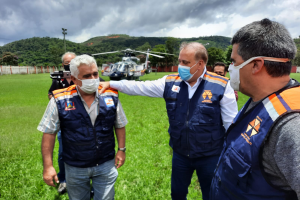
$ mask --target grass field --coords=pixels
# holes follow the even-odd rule
[[[51,200],[56,199],[68,199],[67,194],[63,195],[58,195],[56,189],[46,185],[43,181],[42,172],[43,168],[40,148],[42,133],[36,129],[48,103],[47,94],[51,81],[48,74],[42,74],[38,75],[12,75],[0,76],[0,199],[20,199],[24,200],[39,199],[47,199]],[[119,176],[115,185],[116,194],[115,199],[119,200],[162,199],[170,199],[170,189],[171,161],[172,151],[168,144],[169,138],[167,130],[168,128],[168,122],[165,104],[163,99],[134,96],[130,96],[120,93],[120,99],[129,122],[126,128],[126,146],[127,148],[125,165],[119,169]],[[196,175],[194,174],[189,190],[188,199],[201,199],[201,194]],[[159,78],[168,73],[151,73],[141,78],[141,80],[154,80]],[[240,109],[248,98],[240,93],[238,104]],[[54,156],[54,165],[58,172],[57,156],[58,148],[56,144]],[[299,80],[300,74],[292,76]]]

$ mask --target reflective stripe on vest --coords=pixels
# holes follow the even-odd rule
[[[284,115],[293,112],[300,112],[300,87],[295,87],[293,88],[287,89],[280,93],[275,93],[264,99],[264,100],[244,114],[244,109],[246,109],[252,100],[250,98],[242,110],[241,109],[233,123],[228,130],[224,148],[215,172],[216,172],[212,182],[210,198],[213,200],[241,199],[246,200],[261,200],[270,199],[278,200],[291,199],[295,198],[295,192],[287,192],[270,185],[268,180],[265,179],[265,173],[263,169],[261,157],[264,143],[267,139],[273,125]]]
[[[99,111],[93,127],[89,115],[85,109],[82,101],[76,90],[76,86],[74,85],[65,89],[53,91],[58,109],[61,131],[63,147],[63,157],[65,162],[70,165],[77,167],[89,167],[96,166],[114,158],[115,152],[114,148],[115,146],[115,141],[113,128],[116,117],[116,109],[118,102],[118,91],[111,89],[105,90],[104,93],[98,96],[99,103],[98,107]],[[99,91],[102,87],[98,87]]]
[[[213,73],[206,72],[203,79],[191,99],[189,99],[188,90],[188,86],[185,82],[181,80],[178,74],[174,74],[167,76],[165,83],[164,95],[169,121],[170,146],[178,153],[193,158],[208,156],[219,155],[222,149],[225,131],[221,117],[220,102],[224,94],[226,85],[224,82],[228,83],[228,79],[219,76]]]

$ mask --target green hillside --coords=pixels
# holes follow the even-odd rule
[[[13,42],[0,47],[0,56],[5,52],[12,52],[19,58],[18,61],[19,65],[25,65],[48,66],[58,65],[61,63],[60,58],[64,51],[64,43],[62,39],[46,37],[41,38],[37,37],[34,37]],[[74,52],[77,54],[88,53],[92,54],[94,53],[120,50],[128,48],[135,49],[140,49],[147,44],[151,46],[147,46],[153,48],[157,45],[162,44],[164,45],[168,38],[166,37],[133,37],[122,34],[117,35],[101,36],[92,38],[82,43],[77,43],[66,40],[66,50]],[[182,38],[178,39],[179,43],[185,41],[189,42],[193,41],[197,41],[205,44],[207,48],[212,47],[216,47],[225,50],[230,43],[230,38],[221,36],[208,36],[210,37],[186,38]],[[116,62],[122,57],[122,53],[116,54],[102,55],[96,57],[98,64],[101,64],[107,62]],[[175,52],[178,53],[179,45]]]

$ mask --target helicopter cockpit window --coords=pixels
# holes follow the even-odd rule
[[[129,69],[129,65],[125,65],[125,70],[128,70]]]
[[[126,69],[124,64],[119,64],[118,68],[119,69],[117,70],[122,72],[126,70],[124,69]]]

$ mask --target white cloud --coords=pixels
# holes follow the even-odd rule
[[[111,34],[126,34],[134,36],[153,36],[196,37],[210,35],[221,35],[231,37],[238,29],[247,24],[265,18],[277,21],[285,25],[293,37],[298,37],[300,34],[300,0],[294,0],[252,0],[248,1],[236,0],[212,0],[208,1],[202,0],[185,0],[175,1],[167,0],[163,1],[157,0],[148,1],[132,0],[125,1],[121,0],[100,1],[86,0],[83,4],[81,0],[65,1],[48,0],[47,2],[36,0],[3,0],[0,9],[0,45],[12,41],[37,36],[62,37],[61,28],[68,28],[68,33],[67,38],[72,41],[77,42],[82,42],[92,37]]]

